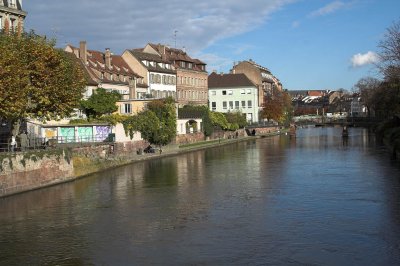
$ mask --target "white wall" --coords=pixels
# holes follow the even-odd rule
[[[115,141],[118,142],[137,141],[138,141],[142,140],[140,132],[136,132],[133,137],[133,139],[130,139],[130,137],[128,133],[128,137],[125,133],[122,123],[118,123],[114,128],[113,132],[115,133]]]

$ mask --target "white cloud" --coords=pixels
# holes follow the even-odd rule
[[[315,17],[327,15],[332,13],[345,7],[347,5],[341,1],[334,1],[319,9],[312,12],[309,16],[311,17]]]
[[[253,29],[263,24],[271,14],[283,6],[297,0],[259,0],[247,1],[237,0],[223,1],[205,0],[201,1],[171,0],[167,1],[159,0],[116,0],[112,1],[104,0],[80,0],[58,1],[44,0],[39,3],[35,1],[25,1],[23,7],[28,13],[26,24],[27,29],[33,28],[40,34],[44,34],[58,39],[58,46],[65,46],[66,42],[77,46],[80,40],[87,40],[89,49],[102,50],[106,47],[110,47],[113,52],[120,53],[125,49],[143,47],[147,42],[164,43],[175,47],[175,40],[178,48],[186,47],[190,51],[200,51],[217,41],[225,38],[234,36]],[[174,30],[178,31],[175,39]]]
[[[366,52],[368,53],[363,54],[359,53],[352,56],[351,61],[352,66],[355,67],[360,67],[366,65],[375,63],[379,61],[379,56],[375,53],[371,51]]]

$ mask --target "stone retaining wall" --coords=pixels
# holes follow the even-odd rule
[[[0,197],[51,185],[68,181],[73,179],[73,164],[69,154],[66,154],[62,151],[58,151],[58,153],[42,151],[41,152],[29,153],[21,153],[9,154],[0,158],[1,167],[0,172]]]

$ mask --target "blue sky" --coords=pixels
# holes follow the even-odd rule
[[[223,0],[217,1],[205,0],[201,1],[179,0],[164,1],[160,0],[116,0],[112,1],[100,0],[39,1],[25,0],[22,8],[28,12],[26,20],[26,30],[33,29],[38,33],[57,38],[59,48],[68,44],[78,45],[80,40],[86,40],[90,49],[103,50],[107,47],[117,54],[122,52],[126,49],[142,47],[148,42],[168,44],[173,47],[184,48],[193,57],[197,57],[208,64],[208,71],[229,72],[234,62],[251,59],[268,68],[280,79],[286,89],[336,89],[343,88],[349,91],[359,79],[366,76],[379,76],[372,63],[376,61],[379,41],[384,38],[385,31],[392,23],[400,20],[400,0],[394,0],[326,0]]]

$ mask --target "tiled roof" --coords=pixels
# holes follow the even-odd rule
[[[79,64],[84,72],[85,80],[86,78],[87,85],[92,86],[96,86],[99,84],[91,77],[94,76],[90,74],[90,70],[86,67],[85,66],[82,61],[71,53],[65,52],[64,53],[65,55],[69,57],[73,60],[78,64]]]
[[[155,44],[149,43],[149,44],[154,50],[158,51],[161,55],[165,52],[166,61],[167,60],[177,68],[182,68],[179,63],[180,62],[182,61],[192,63],[192,70],[204,72],[206,72],[204,67],[202,70],[199,66],[201,65],[204,66],[207,64],[200,60],[191,58],[186,52],[180,49],[175,48],[171,48],[167,46],[159,44]]]
[[[181,119],[191,119],[202,118],[204,115],[202,111],[194,110],[186,110],[178,109],[178,118]]]
[[[210,88],[214,88],[235,87],[241,87],[256,86],[255,84],[251,82],[245,74],[218,74],[214,72],[208,77],[208,87]]]
[[[168,69],[160,67],[157,63],[171,64],[168,60],[164,60],[162,57],[155,54],[147,53],[140,51],[143,49],[134,49],[128,51],[145,67],[150,71],[164,73],[172,74],[176,74],[176,71],[173,69]],[[142,60],[145,60],[151,62],[156,62],[155,66],[147,65],[143,64]]]
[[[143,77],[135,73],[123,59],[120,55],[111,55],[111,67],[106,67],[105,53],[95,50],[87,50],[87,63],[85,66],[90,76],[94,77],[100,81],[104,83],[123,84],[127,85],[129,81],[118,80],[117,75],[121,76],[137,78],[141,78]],[[103,77],[96,75],[96,71],[102,73],[106,73],[116,75],[114,80],[109,79],[108,75],[104,75]],[[69,45],[72,50],[79,52],[79,48]]]

